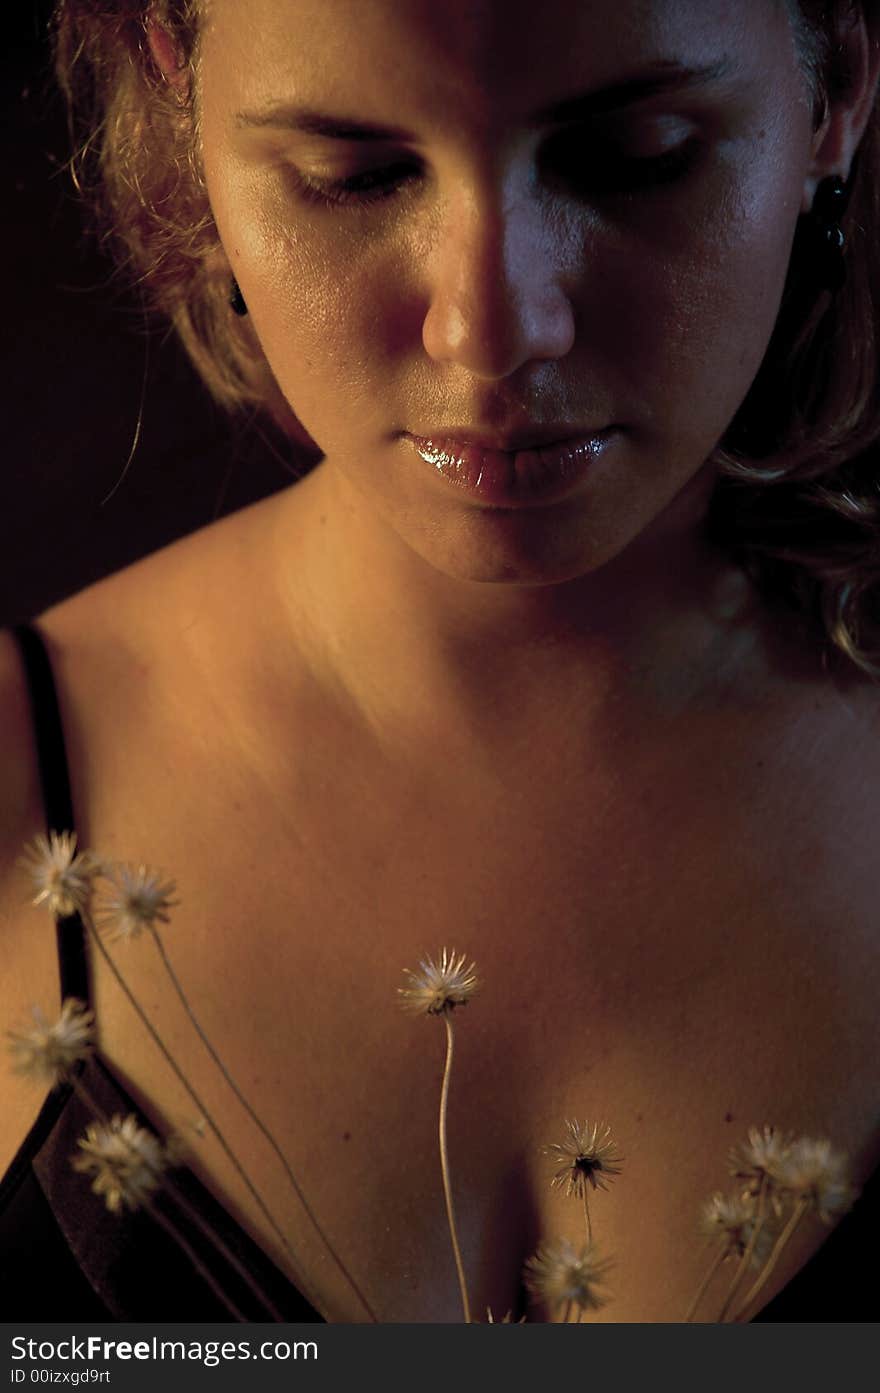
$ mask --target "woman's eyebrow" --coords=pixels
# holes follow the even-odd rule
[[[711,64],[695,67],[664,60],[601,89],[575,95],[544,108],[533,114],[528,123],[532,127],[574,122],[599,113],[614,110],[664,92],[706,86],[721,82],[739,71],[738,65],[729,57],[725,56]],[[237,112],[233,119],[238,128],[278,128],[340,141],[365,142],[417,141],[418,137],[401,127],[358,120],[291,103],[271,102],[255,110]]]
[[[713,63],[695,67],[671,61],[662,61],[597,91],[591,91],[565,99],[541,110],[531,118],[531,124],[538,125],[558,124],[617,109],[668,91],[689,89],[719,84],[741,72],[740,66],[730,56],[723,56]]]

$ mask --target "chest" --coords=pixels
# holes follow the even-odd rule
[[[182,902],[164,939],[200,1021],[291,1160],[308,1194],[386,1320],[456,1319],[458,1307],[437,1153],[437,1113],[446,1039],[441,1021],[405,1018],[396,1005],[403,970],[446,945],[476,959],[484,986],[472,1005],[455,1015],[455,1053],[447,1123],[462,1244],[477,1309],[515,1306],[522,1263],[543,1236],[583,1232],[579,1206],[548,1186],[552,1173],[541,1147],[565,1136],[565,1118],[609,1122],[625,1161],[622,1175],[594,1203],[595,1239],[615,1261],[615,1299],[602,1320],[679,1320],[699,1282],[706,1260],[695,1228],[702,1200],[727,1185],[726,1151],[754,1123],[831,1136],[866,1174],[876,1160],[877,953],[874,860],[863,813],[872,796],[871,770],[821,723],[744,720],[719,727],[693,722],[654,741],[613,734],[602,751],[573,750],[557,731],[535,758],[499,766],[451,746],[442,773],[361,758],[338,732],[318,733],[294,780],[252,782],[243,767],[197,760],[163,809],[145,778],[136,812],[95,803],[92,841],[106,847],[115,838],[177,877]],[[231,1134],[301,1250],[315,1290],[339,1319],[358,1319],[350,1294],[252,1126],[210,1068],[147,940],[120,948],[118,959],[204,1100]],[[187,1129],[197,1109],[173,1081],[99,962],[98,1003],[106,1052],[161,1124]],[[194,1148],[193,1163],[276,1257],[279,1245],[210,1137]],[[803,1234],[779,1269],[777,1286],[807,1257],[825,1234]]]

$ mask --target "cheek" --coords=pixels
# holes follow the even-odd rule
[[[608,353],[619,374],[623,399],[643,408],[645,424],[705,454],[713,447],[740,406],[761,364],[775,323],[784,286],[798,212],[799,185],[793,180],[791,190],[769,187],[749,190],[749,198],[733,188],[717,199],[700,201],[701,213],[667,228],[662,238],[622,243],[609,254],[600,292],[601,301],[593,307],[597,323],[611,326]]]
[[[317,233],[310,214],[302,216],[298,227],[295,211],[277,191],[231,197],[225,207],[215,204],[215,217],[233,269],[247,287],[246,297],[252,323],[269,364],[294,413],[327,454],[345,439],[346,421],[357,420],[361,429],[367,429],[383,407],[386,430],[388,405],[377,392],[378,347],[383,319],[393,312],[394,281],[351,235]]]

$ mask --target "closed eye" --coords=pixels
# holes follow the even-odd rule
[[[554,177],[564,179],[581,195],[607,196],[616,193],[648,192],[683,177],[694,163],[698,153],[698,143],[693,137],[658,155],[631,157],[613,148],[601,154],[584,154],[584,142],[567,139],[554,144],[544,162]],[[293,175],[296,188],[306,202],[331,207],[347,205],[366,206],[387,200],[399,194],[422,175],[422,167],[408,160],[366,170],[336,180],[320,180],[294,169]]]
[[[421,173],[421,169],[410,163],[397,162],[391,165],[359,172],[345,178],[334,180],[318,180],[299,171],[294,171],[294,178],[297,189],[307,202],[332,206],[354,203],[364,205],[387,199],[397,193]]]
[[[700,152],[701,142],[694,135],[657,154],[632,156],[613,144],[602,147],[577,135],[556,138],[545,148],[542,166],[544,173],[567,185],[583,196],[600,197],[651,191],[684,177],[695,163]]]

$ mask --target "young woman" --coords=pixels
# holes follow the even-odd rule
[[[290,1253],[210,1131],[191,1147],[192,1201],[271,1284],[282,1314],[345,1321],[450,1321],[462,1318],[435,1146],[443,1031],[395,1009],[402,970],[442,944],[475,958],[484,985],[460,1023],[448,1121],[458,1223],[473,1310],[554,1315],[524,1301],[521,1266],[542,1235],[581,1233],[571,1200],[550,1187],[544,1145],[560,1139],[566,1118],[608,1119],[624,1159],[622,1173],[594,1205],[595,1243],[615,1262],[600,1320],[680,1322],[706,1270],[698,1209],[725,1182],[727,1151],[753,1124],[833,1139],[863,1187],[880,1159],[876,823],[880,800],[880,699],[876,690],[879,419],[876,357],[880,29],[876,4],[707,0],[295,0],[65,0],[58,12],[59,73],[86,123],[85,173],[100,167],[100,198],[124,255],[177,327],[212,391],[233,409],[260,410],[284,429],[303,479],[67,600],[35,620],[57,689],[79,846],[173,875],[180,900],[165,940],[207,1033],[286,1154],[340,1264],[329,1253],[259,1130],[218,1079],[146,941],[119,946],[126,972],[179,1063],[228,1135],[298,1258]],[[30,1135],[42,1099],[23,1078],[4,1079],[0,1156],[7,1298],[34,1318],[98,1309],[130,1320],[211,1309],[185,1259],[171,1249],[152,1267],[150,1216],[109,1217],[68,1160],[86,1121],[76,1097],[61,1091]],[[45,673],[28,684],[19,634],[0,645],[3,1018],[57,997],[55,945],[14,861],[51,819],[63,753],[40,774],[33,731],[48,728]],[[754,1306],[766,1319],[866,1319],[860,1262],[877,1235],[871,1189],[825,1245],[823,1224],[801,1225]],[[193,1124],[193,1105],[95,951],[85,991],[96,1013],[100,1057],[87,1071],[109,1114],[131,1099],[161,1135]]]

